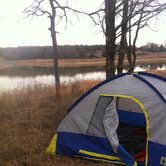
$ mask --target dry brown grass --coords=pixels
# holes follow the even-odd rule
[[[67,109],[72,102],[91,87],[98,83],[98,81],[85,81],[83,82],[78,82],[67,86],[63,86],[61,90],[61,99],[57,100],[55,98],[55,94],[54,87],[43,87],[41,86],[24,89],[21,89],[10,92],[7,92],[0,94],[0,166],[56,166],[54,165],[63,166],[78,166],[76,165],[85,166],[93,165],[97,166],[101,165],[106,166],[111,164],[104,163],[88,161],[81,159],[77,159],[69,158],[61,156],[51,156],[44,153],[51,139],[55,132],[58,125],[65,114]],[[158,75],[159,74],[166,76],[166,72],[158,71]]]
[[[19,90],[16,90],[12,92],[4,93],[0,95],[0,166],[56,166],[54,165],[63,166],[74,166],[78,165],[82,166],[95,165],[101,165],[102,162],[96,162],[88,161],[80,159],[76,159],[59,156],[50,156],[45,154],[45,150],[54,134],[59,123],[64,116],[69,105],[79,96],[92,86],[98,82],[96,81],[88,81],[83,83],[75,83],[69,86],[63,86],[61,92],[62,98],[58,100],[55,99],[55,92],[53,87],[36,87]],[[103,163],[102,165],[107,165],[109,164]]]
[[[148,70],[150,71],[145,71],[150,73],[157,74],[158,75],[166,78],[166,70]]]
[[[53,67],[53,60],[49,59],[35,59],[31,60],[6,60],[0,61],[0,70],[5,69],[7,69],[17,67]],[[76,58],[78,59],[59,59],[59,67],[65,67],[70,68],[77,67],[92,67],[101,66],[105,66],[105,58],[96,58],[90,59],[92,58],[86,59],[80,59]],[[139,65],[140,64],[147,64],[166,63],[166,53],[152,53],[154,54],[138,56],[137,58],[137,62],[135,62]],[[125,64],[127,64],[127,59],[125,59]],[[117,62],[117,56],[115,62],[116,64]]]

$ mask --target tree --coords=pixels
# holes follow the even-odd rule
[[[56,28],[57,10],[59,5],[58,2],[53,0],[34,0],[32,4],[28,7],[25,10],[24,8],[24,13],[25,13],[29,16],[40,16],[47,15],[50,21],[50,28],[49,28],[51,36],[52,42],[52,47],[54,67],[55,84],[56,92],[56,96],[59,97],[60,95],[60,83],[58,67],[58,50],[57,46]],[[50,9],[44,9],[44,6],[46,2],[49,4]]]
[[[48,1],[48,0],[35,0],[33,1],[39,5],[34,6],[34,3],[30,7],[31,10],[26,10],[27,14],[40,16],[46,14],[47,14],[50,19],[51,26],[50,28],[53,41],[53,46],[57,48],[55,25],[55,22],[59,16],[60,22],[64,17],[67,23],[67,12],[70,11],[75,13],[83,14],[89,16],[95,24],[101,26],[102,30],[106,37],[106,52],[105,50],[106,56],[106,78],[114,76],[116,71],[115,62],[115,54],[118,53],[118,62],[117,69],[119,75],[123,72],[124,64],[124,59],[127,53],[127,55],[129,66],[129,73],[133,73],[136,60],[136,43],[139,33],[140,29],[148,25],[149,20],[158,15],[166,9],[166,5],[163,1],[157,0],[104,0],[105,5],[103,9],[102,7],[95,11],[89,13],[75,9],[69,7],[67,1],[65,5],[61,5],[57,0],[49,0],[49,3],[51,8],[51,12],[42,9],[41,6],[42,3]],[[58,65],[56,55],[54,60],[55,64],[55,72]],[[57,13],[60,9],[60,14],[58,17]],[[56,71],[54,76],[58,77]],[[56,49],[54,51],[57,55]]]
[[[127,36],[126,35],[128,31],[128,22],[126,21],[128,18],[128,9],[129,1],[127,0],[123,0],[123,15],[121,25],[121,38],[119,50],[119,56],[117,68],[117,73],[120,74],[122,73],[123,69],[123,63],[126,52],[127,46],[127,38],[126,38]]]
[[[55,84],[56,92],[56,96],[59,97],[60,95],[60,81],[59,77],[58,60],[58,53],[57,34],[57,26],[59,23],[63,23],[66,28],[67,25],[69,12],[80,13],[88,14],[77,10],[72,9],[68,4],[68,0],[61,2],[57,0],[33,0],[32,4],[24,10],[24,14],[25,12],[27,16],[43,16],[45,15],[49,18],[50,22],[50,26],[49,28],[51,36],[52,42],[52,50],[54,65]]]
[[[153,52],[157,52],[162,51],[160,52],[165,51],[165,48],[162,44],[160,45],[156,43],[150,42],[151,43],[147,43],[147,44],[140,47],[141,52],[142,51]]]
[[[115,22],[116,0],[105,0],[105,16],[106,28],[105,32],[106,38],[106,52],[105,50],[106,56],[106,78],[108,78],[114,76],[115,72],[115,46],[116,35],[115,26]]]
[[[107,24],[111,24],[116,25],[111,27],[113,32],[117,35],[113,35],[114,41],[110,44],[116,46],[116,41],[120,42],[118,43],[119,47],[118,51],[119,55],[118,58],[117,73],[120,74],[122,73],[124,66],[124,58],[126,54],[127,54],[129,65],[129,73],[133,73],[136,61],[136,42],[138,38],[139,32],[140,30],[146,26],[149,26],[148,23],[151,19],[157,16],[166,9],[166,3],[162,1],[156,0],[116,0],[112,2],[112,0],[108,0],[110,1],[106,3],[108,4],[105,3],[107,9],[106,11],[110,9],[114,6],[115,6],[113,15],[107,20],[106,18],[105,24],[106,22],[106,27],[107,29]],[[109,67],[109,69],[113,71],[111,72],[107,72],[107,78],[113,76],[111,75],[115,75],[115,68],[113,68]],[[106,33],[106,40],[112,39],[110,35]],[[116,55],[108,54],[105,55],[108,56],[114,57]],[[105,17],[107,18],[107,14],[107,12]],[[106,47],[106,51],[108,48],[110,47]],[[110,63],[114,64],[114,61]],[[109,4],[109,2],[112,3],[113,4]],[[115,20],[114,22],[111,20]],[[106,64],[109,65],[109,63]]]
[[[50,26],[49,31],[50,29],[51,34],[53,49],[53,53],[54,57],[53,55],[54,59],[53,57],[54,63],[54,69],[56,89],[56,94],[58,98],[60,95],[60,81],[59,77],[58,64],[58,49],[57,40],[55,26],[56,10],[55,5],[54,7],[54,2],[53,0],[49,0],[49,1],[51,8],[51,14],[49,14],[50,22]]]
[[[149,26],[148,23],[152,18],[156,17],[162,12],[166,9],[166,3],[162,1],[150,0],[145,0],[141,1],[135,1],[135,4],[138,4],[136,5],[134,5],[135,10],[132,12],[131,8],[132,10],[134,2],[133,0],[130,6],[130,14],[128,15],[133,15],[132,20],[133,18],[133,22],[131,25],[131,20],[129,17],[129,44],[127,53],[128,57],[129,64],[129,68],[128,72],[131,73],[135,70],[134,69],[136,61],[136,43],[138,36],[140,30],[146,26]],[[136,28],[135,29],[134,33],[135,32],[133,40],[133,44],[131,46],[130,40],[131,34],[131,30],[132,28]]]
[[[65,20],[65,28],[67,25],[69,12],[71,12],[75,14],[77,17],[77,14],[82,14],[90,16],[93,21],[95,22],[95,21],[92,16],[97,14],[99,12],[103,10],[101,9],[100,9],[97,11],[90,13],[74,9],[68,5],[68,0],[61,1],[61,2],[57,0],[33,0],[32,4],[24,10],[24,14],[25,12],[27,16],[42,16],[47,15],[50,21],[50,28],[49,28],[52,40],[52,47],[54,66],[55,84],[56,92],[56,96],[59,97],[60,95],[60,83],[58,65],[58,53],[57,34],[57,30],[56,32],[57,25]]]
[[[161,43],[159,50],[162,52],[166,51],[166,49]]]

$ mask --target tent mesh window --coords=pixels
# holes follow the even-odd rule
[[[103,124],[103,119],[105,111],[105,110],[107,107],[112,101],[113,97],[110,97],[100,96],[97,102],[94,110],[93,113],[89,126],[87,132],[88,135],[99,136],[105,136],[105,134]]]

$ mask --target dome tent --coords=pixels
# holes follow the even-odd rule
[[[143,166],[162,166],[166,165],[166,96],[166,79],[155,75],[141,72],[142,73],[136,73],[132,75],[124,74],[105,81],[97,85],[91,89],[75,102],[69,109],[67,114],[58,127],[57,132],[54,136],[47,150],[50,154],[59,154],[69,156],[83,157],[90,159],[101,160],[124,164],[128,166],[134,166],[138,165]],[[111,113],[106,116],[107,110]],[[111,126],[113,129],[111,132]],[[106,133],[111,133],[110,135]]]

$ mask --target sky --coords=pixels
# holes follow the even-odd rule
[[[26,14],[23,14],[23,9],[30,5],[33,0],[0,0],[0,47],[11,47],[24,46],[51,45],[51,39],[49,29],[48,31],[49,25],[49,19],[46,17],[42,17],[26,18]],[[99,27],[94,26],[94,23],[90,19],[85,16],[80,16],[78,20],[73,14],[72,24],[70,22],[66,30],[63,26],[59,25],[58,30],[58,35],[57,37],[59,45],[63,45],[68,44],[72,45],[77,44],[86,44],[90,45],[97,44],[105,44],[105,38]],[[146,28],[140,31],[139,37],[137,42],[137,46],[143,45],[149,42],[154,42],[160,44],[166,44],[166,14],[161,16],[160,16],[158,21],[153,20],[150,24],[153,30]],[[98,6],[101,5],[102,0],[74,0],[74,4],[76,5],[78,9],[85,9],[88,11],[97,9]]]

